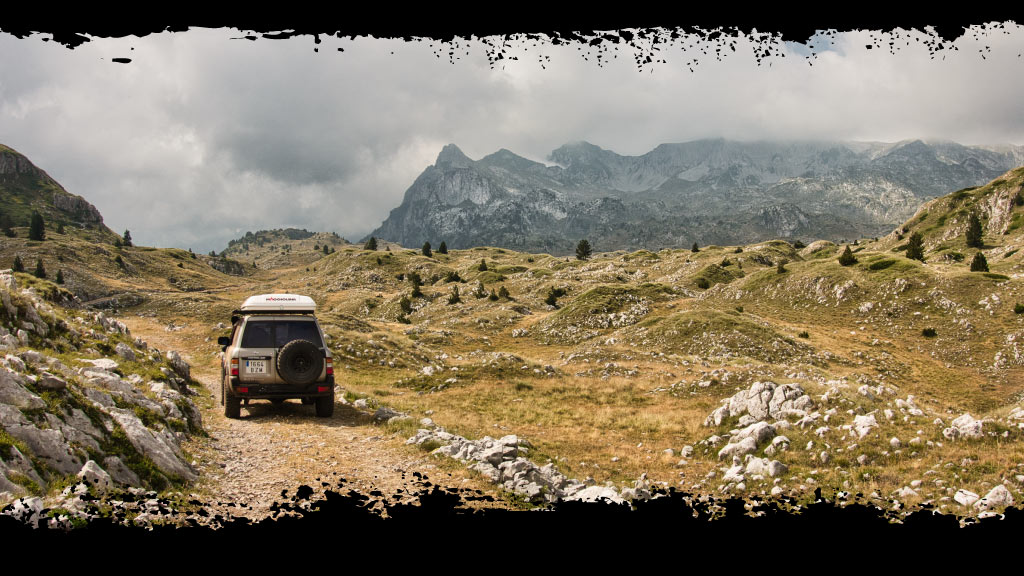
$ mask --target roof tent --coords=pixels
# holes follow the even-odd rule
[[[245,300],[240,309],[242,313],[264,312],[269,313],[280,313],[311,314],[315,312],[316,305],[313,299],[307,296],[291,294],[265,294],[250,297]]]

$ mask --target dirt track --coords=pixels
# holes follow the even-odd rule
[[[391,497],[420,489],[412,472],[424,473],[432,483],[494,492],[493,488],[459,470],[451,473],[435,468],[430,455],[405,449],[400,439],[390,435],[368,415],[341,400],[341,389],[332,418],[316,418],[313,406],[304,406],[297,399],[274,405],[267,401],[257,401],[242,407],[240,419],[227,419],[220,404],[219,370],[190,357],[186,342],[179,340],[176,333],[167,333],[154,322],[136,318],[127,319],[133,333],[163,350],[177,349],[192,366],[193,378],[203,383],[212,401],[201,401],[204,427],[210,438],[194,438],[183,446],[195,459],[201,478],[194,490],[212,505],[210,512],[260,519],[269,515],[271,504],[290,498],[301,485],[309,485],[317,495],[328,489],[338,489],[339,480],[344,479],[344,490],[353,489],[365,494],[378,489],[388,501],[399,502]]]

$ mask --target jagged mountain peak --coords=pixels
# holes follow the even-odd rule
[[[473,161],[463,153],[461,149],[456,144],[450,143],[443,147],[436,160],[434,166],[439,168],[444,167],[455,167],[457,168],[468,167]]]

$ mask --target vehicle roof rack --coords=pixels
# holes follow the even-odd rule
[[[241,314],[262,313],[287,314],[313,314],[316,308],[316,304],[313,299],[307,296],[292,294],[264,294],[247,298],[243,303],[240,309],[234,312]]]

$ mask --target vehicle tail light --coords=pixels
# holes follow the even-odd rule
[[[318,392],[326,392],[330,390],[330,387],[324,386],[318,386]]]
[[[326,375],[331,376],[329,375],[333,375],[333,362],[332,358],[328,357],[325,361],[326,365]]]
[[[240,393],[247,393],[249,392],[248,387],[240,387],[236,390]]]
[[[237,358],[233,358],[230,360],[231,376],[239,376],[239,362]]]

